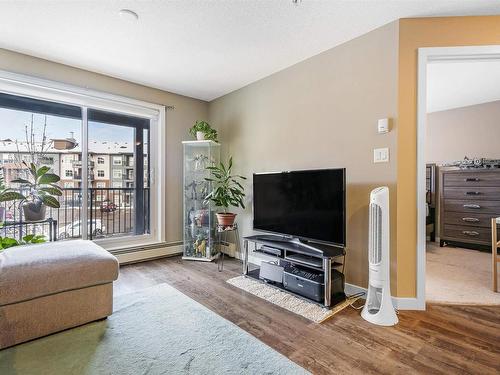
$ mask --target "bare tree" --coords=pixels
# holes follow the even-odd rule
[[[30,123],[25,125],[25,142],[20,142],[16,139],[15,141],[17,152],[15,156],[17,167],[22,170],[26,168],[23,162],[25,162],[29,165],[31,163],[38,167],[46,160],[48,151],[51,145],[52,141],[48,140],[46,132],[47,126],[47,115],[44,116],[44,122],[41,135],[41,139],[38,139],[34,122],[34,114],[32,114]],[[28,160],[23,160],[23,155],[27,154],[29,156]]]

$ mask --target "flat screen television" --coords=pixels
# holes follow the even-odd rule
[[[294,171],[274,173],[259,173],[253,175],[253,226],[255,230],[268,232],[341,246],[345,246],[346,238],[346,218],[345,209],[346,173],[345,168],[339,169],[329,169]]]

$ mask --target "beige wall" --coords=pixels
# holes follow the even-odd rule
[[[166,237],[168,242],[182,241],[182,152],[181,141],[188,139],[187,130],[193,124],[195,120],[207,118],[208,104],[202,101],[143,86],[118,79],[21,54],[6,50],[0,48],[0,70],[29,75],[123,96],[163,105],[174,106],[174,110],[167,111],[166,149],[167,169],[167,198],[166,202],[167,210]]]
[[[347,281],[362,286],[367,286],[367,246],[369,193],[375,186],[386,185],[390,186],[392,210],[395,214],[396,190],[396,164],[394,156],[388,164],[372,164],[373,148],[389,146],[392,154],[396,156],[397,123],[389,134],[379,136],[376,132],[377,119],[387,117],[395,117],[397,112],[398,24],[392,23],[259,81],[209,103],[209,118],[213,126],[220,130],[222,136],[223,152],[234,156],[236,170],[250,178],[247,191],[251,202],[251,173],[258,172],[316,168],[347,167]],[[248,208],[238,216],[243,236],[252,233],[252,212],[250,203]],[[395,254],[396,215],[392,215],[392,254]]]
[[[442,111],[428,113],[425,145],[426,151],[426,161],[439,164],[460,160],[466,156],[470,158],[483,158],[500,159],[500,148],[498,142],[500,138],[500,101],[486,103]]]

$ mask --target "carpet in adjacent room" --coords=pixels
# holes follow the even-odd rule
[[[500,293],[493,292],[492,288],[491,253],[481,251],[449,246],[441,247],[437,244],[428,242],[426,256],[426,302],[453,304],[492,305],[500,305]]]

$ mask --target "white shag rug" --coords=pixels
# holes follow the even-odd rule
[[[226,281],[236,287],[274,304],[317,323],[321,323],[353,303],[358,298],[349,298],[343,302],[336,305],[330,309],[324,308],[317,304],[302,299],[259,281],[245,276],[238,276]]]
[[[489,305],[500,305],[500,293],[493,292],[492,287],[492,257],[491,253],[468,249],[448,246],[440,248],[438,244],[431,243],[427,243],[426,262],[426,298],[427,302],[454,304]]]

